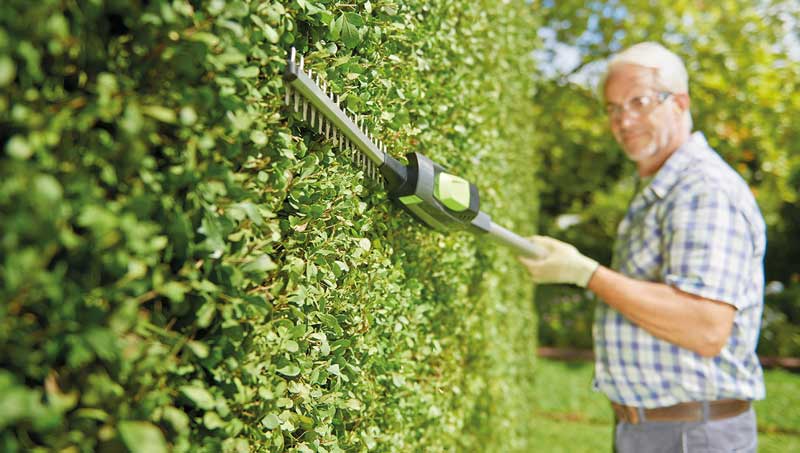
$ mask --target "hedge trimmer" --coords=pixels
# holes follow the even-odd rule
[[[297,62],[296,49],[292,47],[283,77],[286,82],[285,104],[300,114],[305,121],[328,139],[332,139],[335,146],[351,153],[356,164],[362,168],[366,176],[386,189],[390,198],[398,202],[402,207],[427,226],[441,232],[468,230],[474,233],[486,233],[518,253],[530,257],[541,257],[545,252],[522,237],[492,222],[490,216],[480,210],[478,189],[475,185],[460,177],[447,172],[441,166],[419,153],[414,152],[406,154],[407,166],[389,155],[384,144],[363,130],[363,118],[360,122],[352,112],[343,110],[339,97],[328,93],[326,84],[319,85],[319,76],[314,80],[311,70],[305,71],[303,56]]]

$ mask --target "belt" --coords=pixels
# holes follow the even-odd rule
[[[623,405],[612,402],[611,405],[618,420],[632,424],[654,421],[661,422],[694,422],[708,420],[716,420],[728,418],[741,414],[749,410],[751,402],[746,400],[727,399],[707,402],[687,402],[665,407],[649,409]],[[707,416],[704,408],[707,404]]]

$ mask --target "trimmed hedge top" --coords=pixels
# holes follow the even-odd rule
[[[314,69],[398,156],[417,149],[480,185],[486,210],[507,227],[531,234],[537,205],[533,176],[533,66],[528,54],[535,42],[535,22],[524,3],[388,1],[374,3],[215,1],[74,2],[10,0],[0,4],[0,281],[0,450],[5,451],[300,451],[486,451],[531,451],[527,413],[534,365],[535,328],[527,280],[510,253],[465,234],[443,236],[424,228],[364,183],[350,161],[281,108],[286,49],[295,45]]]

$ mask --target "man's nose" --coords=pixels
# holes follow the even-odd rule
[[[620,126],[623,130],[633,124],[638,120],[638,115],[632,112],[628,109],[623,109],[619,112],[618,121]]]

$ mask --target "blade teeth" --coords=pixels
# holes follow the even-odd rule
[[[369,170],[369,176],[374,182],[376,179],[376,168],[374,164],[370,161],[369,166],[368,164]]]
[[[386,184],[380,177],[378,166],[363,154],[352,140],[340,130],[303,96],[287,84],[284,103],[296,112],[301,113],[304,120],[310,123],[312,129],[316,129],[318,134],[324,134],[326,139],[331,140],[340,152],[349,153],[352,162],[362,169],[364,176],[382,185]],[[305,60],[303,55],[299,55],[299,63],[296,49],[291,47],[291,62],[297,64],[298,72],[305,74],[313,82],[317,85],[324,94],[330,98],[339,110],[343,112],[348,119],[360,129],[360,133],[369,140],[378,148],[385,153],[386,149],[385,144],[377,140],[371,132],[365,130],[366,117],[357,114],[348,108],[342,106],[342,96],[333,92],[333,87],[329,87],[327,82],[321,79],[319,74],[314,74],[310,68],[305,68]]]

